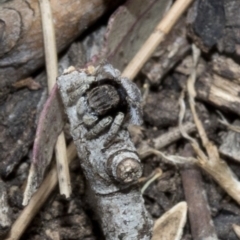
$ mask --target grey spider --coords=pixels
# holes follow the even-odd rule
[[[104,145],[106,146],[113,140],[123,123],[138,125],[142,125],[141,110],[141,94],[139,89],[133,82],[126,78],[120,77],[120,72],[108,63],[103,63],[98,68],[89,68],[89,76],[86,72],[82,73],[81,79],[68,87],[67,92],[70,96],[68,103],[68,106],[77,105],[77,116],[82,119],[82,123],[90,130],[85,134],[85,138],[90,140],[97,137],[105,130],[109,127],[108,135]]]

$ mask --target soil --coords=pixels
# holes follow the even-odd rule
[[[45,79],[35,78],[43,86],[40,90],[19,89],[12,89],[5,102],[0,105],[0,139],[1,175],[7,187],[8,201],[11,211],[11,220],[15,220],[22,209],[23,190],[25,185],[30,165],[32,145],[36,128],[36,117],[40,111],[43,101],[46,97]],[[81,170],[78,157],[70,164],[71,181],[73,190],[71,198],[67,200],[59,194],[59,188],[54,191],[34,219],[21,239],[26,240],[65,239],[78,240],[100,240],[104,239],[98,222],[86,199],[85,192],[86,180]],[[177,70],[182,63],[180,60],[170,72],[161,78],[161,84],[156,84],[157,80],[152,84],[147,77],[146,69],[137,75],[136,82],[144,95],[145,91],[144,84],[149,84],[149,91],[144,101],[143,112],[144,124],[142,130],[133,136],[133,140],[139,146],[143,140],[151,143],[154,138],[169,131],[178,125],[178,115],[179,111],[178,100],[188,76]],[[153,219],[157,219],[176,204],[186,199],[182,180],[184,167],[171,164],[156,156],[150,156],[143,160],[144,177],[151,175],[156,168],[161,168],[164,173],[162,177],[152,183],[143,194],[146,207]],[[238,239],[232,228],[232,224],[240,224],[240,209],[236,202],[220,188],[208,174],[198,169],[202,178],[202,183],[207,195],[207,200],[218,238],[224,240],[234,240]],[[203,123],[209,139],[219,147],[224,142],[222,136],[228,132],[227,128],[218,122],[217,107],[206,101],[197,100],[196,104],[199,116]],[[69,52],[73,60],[73,48],[77,51],[77,44],[91,40],[90,49],[84,50],[88,60],[93,52],[100,48],[94,34],[98,34],[98,38],[103,37],[103,31],[107,27],[99,21],[98,26],[87,32],[87,37],[78,39],[72,46]],[[160,150],[170,155],[184,155],[184,150],[189,141],[181,139]],[[232,159],[226,158],[227,163],[235,174],[240,178],[240,164]],[[182,239],[187,240],[193,239],[188,221],[185,227]],[[154,64],[159,63],[159,59],[155,56],[150,59],[147,64],[149,69],[154,68]],[[236,114],[225,109],[229,121],[233,122],[238,118]],[[207,68],[211,63],[210,59],[212,52],[204,54],[203,59]],[[65,130],[68,144],[71,139],[67,124]],[[192,120],[188,105],[186,121]],[[16,145],[16,141],[24,142],[20,148]],[[199,139],[198,133],[194,133],[192,137]],[[9,165],[14,170],[9,172]],[[78,64],[83,62],[77,58]]]

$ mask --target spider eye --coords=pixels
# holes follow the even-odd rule
[[[114,86],[108,84],[104,84],[96,87],[89,91],[87,95],[89,107],[98,115],[100,115],[100,116],[105,114],[114,108],[118,105],[120,101],[120,97],[118,93],[118,92]]]

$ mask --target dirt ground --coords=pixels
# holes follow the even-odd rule
[[[149,185],[143,194],[146,208],[154,220],[158,219],[167,211],[181,201],[187,201],[191,214],[198,205],[198,197],[203,198],[200,202],[205,204],[210,214],[218,239],[225,240],[237,240],[238,238],[231,225],[235,224],[240,225],[240,208],[236,201],[214,180],[212,176],[197,165],[185,164],[174,164],[156,154],[152,154],[142,158],[143,170],[143,177],[149,178],[159,167],[163,172],[162,176]],[[220,155],[239,180],[240,176],[239,149],[240,135],[219,121],[220,117],[217,111],[220,111],[231,125],[239,126],[238,118],[240,113],[238,99],[240,95],[238,70],[236,70],[239,65],[239,55],[225,51],[221,51],[216,47],[206,46],[211,49],[202,53],[199,61],[197,82],[195,86],[197,92],[196,105],[197,112],[208,137],[219,149]],[[157,138],[173,131],[179,126],[179,100],[182,90],[186,88],[189,72],[192,68],[191,57],[191,43],[201,41],[192,37],[194,33],[188,29],[190,33],[186,34],[186,20],[184,16],[174,33],[179,36],[183,31],[185,50],[175,58],[169,58],[170,63],[166,63],[166,71],[163,66],[164,61],[163,46],[160,45],[134,80],[142,92],[143,98],[143,117],[144,123],[142,128],[131,132],[132,139],[138,149],[145,145],[155,148]],[[1,148],[5,150],[1,155],[1,173],[7,192],[8,203],[10,207],[12,223],[16,219],[22,209],[23,191],[25,187],[31,162],[33,141],[36,129],[36,114],[39,115],[42,104],[46,98],[46,82],[45,73],[39,71],[31,77],[42,86],[34,90],[25,88],[16,89],[12,87],[8,95],[0,106],[0,140]],[[72,188],[71,198],[67,200],[58,193],[60,189],[56,188],[29,226],[21,238],[23,240],[67,239],[96,240],[104,239],[99,223],[89,205],[85,194],[86,180],[80,166],[78,157],[70,165],[70,172]],[[61,55],[60,69],[65,67],[64,62],[68,57],[77,67],[87,62],[103,48],[108,15],[81,36]],[[188,140],[180,137],[167,143],[158,149],[168,155],[197,157]],[[211,95],[214,90],[209,88],[215,84],[209,80],[211,74],[212,79],[219,80],[216,76],[221,76],[221,81],[227,81],[226,85],[235,89],[237,93],[233,93],[235,102],[222,101],[220,94],[214,99]],[[183,231],[182,240],[199,239],[196,235],[199,231],[197,227],[193,233],[192,217],[190,213]],[[194,123],[189,104],[186,100],[186,111],[184,123]],[[205,154],[206,152],[195,127],[188,133],[198,141]],[[63,127],[68,145],[72,139],[69,132],[69,122]],[[195,216],[196,226],[202,221],[204,226],[204,216],[196,211]],[[233,71],[227,64],[228,59],[233,59],[236,67]],[[169,39],[165,44],[173,48],[173,40]],[[220,66],[226,66],[225,72],[223,68],[217,69],[221,59],[224,63]],[[17,140],[26,143],[20,147],[16,147]],[[225,39],[218,45],[224,47]],[[138,184],[140,189],[145,182]],[[6,161],[4,159],[11,156],[10,160]],[[204,36],[198,36],[203,41]],[[198,46],[204,45],[202,41]],[[220,84],[216,87],[224,86]],[[9,170],[9,166],[14,171]],[[16,157],[19,161],[15,162]]]

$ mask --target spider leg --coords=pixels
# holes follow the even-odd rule
[[[105,141],[104,143],[104,147],[108,146],[110,144],[117,134],[122,124],[124,118],[124,114],[121,112],[119,112],[115,118],[110,128]]]
[[[68,106],[70,106],[74,104],[79,98],[83,96],[89,88],[91,83],[92,83],[96,80],[95,79],[94,77],[90,77],[85,79],[84,79],[81,81],[77,81],[72,83],[68,89],[66,90],[69,95]]]
[[[102,119],[102,120],[97,123],[94,127],[85,134],[85,138],[88,140],[98,137],[100,133],[104,130],[110,125],[112,121],[112,117],[109,116]]]
[[[83,85],[70,94],[69,92],[70,97],[69,95],[68,106],[74,105],[73,104],[81,97],[82,97],[83,94],[89,89],[90,85],[86,84]]]
[[[98,118],[98,117],[90,113],[85,113],[87,114],[84,114],[83,118],[83,122],[85,126],[90,127],[92,126],[97,122]]]
[[[79,79],[76,81],[71,83],[71,85],[67,87],[66,92],[69,93],[70,93],[81,87],[81,86],[86,84],[90,84],[95,81],[95,77],[91,76],[93,77],[85,75],[84,75],[80,81]]]

